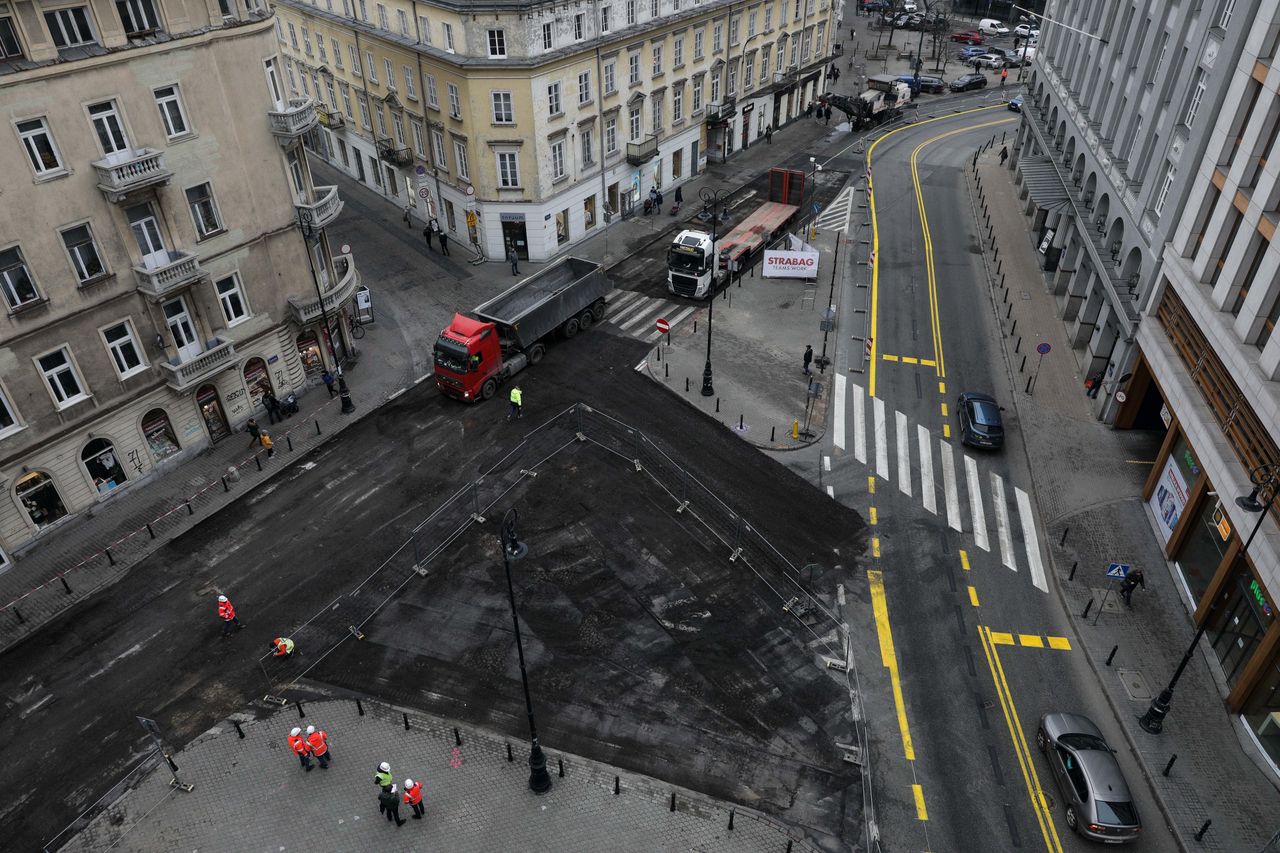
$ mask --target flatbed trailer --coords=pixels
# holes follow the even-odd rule
[[[799,210],[799,206],[770,201],[765,202],[717,243],[721,269],[733,270],[733,264],[762,248],[788,226]]]

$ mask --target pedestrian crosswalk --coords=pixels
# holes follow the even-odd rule
[[[1035,588],[1047,593],[1047,579],[1030,495],[994,471],[983,472],[985,465],[947,440],[937,437],[921,423],[913,426],[905,413],[890,409],[880,397],[870,397],[862,386],[837,373],[835,392],[836,406],[851,408],[853,458],[859,463],[872,466],[877,477],[896,484],[901,494],[912,497],[917,488],[922,507],[931,514],[945,513],[948,526],[958,532],[971,534],[977,547],[985,551],[997,550],[1001,564],[1016,573],[1025,567]],[[848,445],[843,411],[833,419],[832,446],[842,449]],[[866,417],[868,396],[870,400],[871,418]]]
[[[854,204],[856,187],[853,183],[844,188],[820,214],[815,218],[815,226],[824,231],[840,231],[847,234]]]
[[[671,330],[692,315],[699,306],[678,300],[671,300],[648,297],[638,292],[615,289],[606,296],[607,309],[606,321],[613,324],[620,330],[632,336],[650,343],[656,343],[663,334],[656,329],[656,320],[665,317]]]

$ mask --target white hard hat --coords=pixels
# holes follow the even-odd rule
[[[383,772],[390,772],[390,766],[387,762],[383,762],[379,764],[379,770]]]
[[[223,595],[219,595],[218,597],[218,601],[223,602],[227,602],[228,600],[227,596]]]
[[[297,736],[301,733],[301,729],[298,727],[294,727],[289,734],[292,736]]]
[[[404,783],[405,789],[409,789],[413,787],[413,779],[406,779]]]
[[[313,725],[309,725],[308,727],[307,725],[306,731],[308,735],[312,734],[315,732],[315,728]]]

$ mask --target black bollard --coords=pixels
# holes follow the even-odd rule
[[[286,439],[287,445],[289,451],[293,451],[291,436],[286,435]]]
[[[616,796],[620,794],[620,780],[619,776],[615,775],[614,794]]]
[[[105,553],[111,566],[115,566],[116,562],[109,548],[105,549]]]
[[[1016,332],[1017,323],[1017,319],[1015,319],[1010,329],[1009,336],[1013,336]]]
[[[1060,547],[1064,546],[1070,528],[1067,526],[1064,530],[1060,539]]]
[[[22,615],[19,609],[15,607],[14,610],[15,616],[17,617],[19,624],[25,624],[25,619]]]
[[[685,392],[687,393],[690,389],[690,382],[689,377],[686,377],[685,388]]]
[[[239,722],[237,721],[233,721],[233,725],[238,735],[239,739],[245,739],[246,736]]]
[[[1090,601],[1088,602],[1084,611],[1081,618],[1086,620],[1094,603],[1094,599],[1091,597]]]
[[[1068,580],[1073,582],[1078,565],[1078,561],[1074,561],[1069,574]]]
[[[362,701],[358,698],[355,700],[357,705],[358,715],[362,717],[366,714],[363,708]]]
[[[1105,662],[1105,666],[1110,667],[1116,653],[1118,649],[1118,645],[1114,645],[1112,649]]]
[[[775,436],[776,426],[771,427],[771,431],[770,440],[771,443],[775,441]]]
[[[404,729],[407,731],[410,730],[410,725],[408,717],[406,712],[402,712]]]
[[[188,510],[189,516],[194,515],[194,510],[189,499],[184,501],[184,502]]]
[[[564,768],[563,759],[559,757],[558,762],[558,774],[560,778],[564,778],[565,773]]]
[[[793,841],[790,839],[788,839],[786,850],[786,853],[792,853],[792,849]]]
[[[743,431],[744,427],[744,415],[740,413],[739,431]]]
[[[1020,353],[1020,347],[1022,339],[1020,335],[1016,341],[1014,353],[1016,354]]]
[[[341,414],[349,414],[355,411],[355,406],[351,399],[351,394],[343,376],[339,376],[338,381],[341,404]]]
[[[1024,390],[1026,394],[1031,394],[1032,383],[1034,378],[1032,375],[1028,375],[1026,386]]]
[[[1207,819],[1194,836],[1196,841],[1201,841],[1211,825],[1212,819]]]
[[[1024,355],[1020,364],[1019,373],[1023,373],[1025,369],[1026,361],[1026,356]]]
[[[1175,762],[1178,756],[1175,752],[1171,756],[1162,773],[1163,776],[1168,777]]]
[[[152,540],[156,539],[156,536],[152,527],[151,523],[147,523],[146,528]]]
[[[462,742],[458,728],[455,726],[453,730],[455,738],[455,746],[461,746]]]
[[[507,759],[509,763],[514,761],[512,748],[509,742],[506,745],[507,755]]]
[[[674,791],[671,794],[670,805],[669,812],[675,812],[676,808],[676,795]]]
[[[734,820],[735,810],[731,809],[727,828],[730,830],[734,830]]]
[[[999,262],[999,250],[997,246],[994,250],[993,261]]]
[[[72,590],[67,581],[65,576],[59,576],[59,579],[64,587],[65,593],[69,595],[72,594]]]
[[[1009,319],[1011,315],[1012,305],[1012,303],[1009,303],[1005,319]]]
[[[300,718],[305,718],[305,711],[303,706],[300,701],[295,701],[295,705],[298,711]]]
[[[315,422],[316,432],[317,435],[321,435],[321,428],[317,418]]]
[[[229,492],[229,485],[225,475],[220,478],[224,487],[224,492]]]
[[[664,378],[669,378],[669,361],[664,364]]]

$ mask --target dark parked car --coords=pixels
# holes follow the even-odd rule
[[[913,95],[922,92],[939,93],[946,91],[946,82],[941,78],[923,75],[916,79],[912,74],[898,76],[897,80],[907,84],[912,90]]]
[[[1019,95],[1008,102],[1007,106],[1008,110],[1016,112],[1022,112],[1023,96]]]
[[[1004,439],[1004,432],[1000,407],[994,398],[985,394],[974,392],[966,392],[959,395],[957,402],[957,415],[960,427],[960,436],[962,443],[969,446],[994,449],[1002,447]]]
[[[952,92],[961,92],[985,87],[988,82],[984,74],[966,74],[951,82],[949,85]]]
[[[863,10],[869,12],[880,12],[892,9],[892,4],[888,2],[883,2],[883,0],[869,0],[863,4]]]
[[[964,31],[953,33],[949,38],[954,42],[963,43],[971,45],[981,45],[984,41],[984,36],[980,33],[976,31]]]
[[[958,53],[959,59],[966,61],[971,60],[976,57],[981,56],[989,52],[984,47],[970,46],[961,49]]]
[[[1115,844],[1136,841],[1142,828],[1135,804],[1114,754],[1098,729],[1086,716],[1069,713],[1050,713],[1041,718],[1036,737],[1036,744],[1046,756],[1066,805],[1065,818],[1069,828],[1088,839]]]

